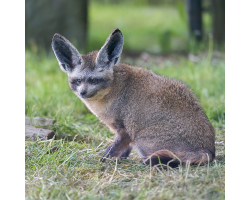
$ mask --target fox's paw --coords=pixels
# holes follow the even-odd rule
[[[100,160],[101,162],[105,162],[106,160],[106,158],[110,157],[114,157],[111,155],[112,151],[113,145],[110,145],[106,150],[105,152]]]

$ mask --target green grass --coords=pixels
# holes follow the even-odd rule
[[[107,163],[100,163],[99,160],[105,149],[114,137],[112,133],[92,115],[75,95],[69,89],[66,75],[60,70],[54,55],[38,54],[26,51],[26,95],[25,115],[33,117],[49,117],[57,120],[57,124],[53,127],[59,140],[39,141],[34,142],[26,141],[25,149],[26,169],[25,175],[26,185],[26,199],[225,199],[225,148],[224,144],[225,128],[225,115],[224,96],[225,80],[224,75],[225,71],[223,58],[217,59],[209,59],[206,54],[200,56],[200,61],[196,63],[189,61],[185,56],[163,58],[158,56],[149,56],[147,61],[143,64],[141,59],[134,60],[128,57],[121,58],[124,62],[130,62],[151,69],[159,74],[180,79],[188,84],[199,97],[201,104],[216,130],[216,160],[208,165],[197,167],[193,166],[183,167],[166,171],[159,168],[152,168],[142,165],[137,154],[133,152],[129,159],[123,160],[110,159]]]
[[[89,149],[83,144],[76,142],[66,142],[62,140],[57,141],[33,142],[26,142],[26,195],[27,199],[118,199],[224,199],[224,177],[225,169],[223,160],[218,160],[207,166],[193,167],[181,167],[178,169],[163,170],[159,167],[150,168],[143,165],[138,162],[138,158],[134,155],[130,159],[117,161],[113,159],[104,164],[99,161],[103,147],[97,147],[93,149]],[[60,149],[53,153],[49,153],[49,150],[55,147]]]

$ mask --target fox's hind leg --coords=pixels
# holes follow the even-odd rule
[[[188,163],[192,164],[190,165],[195,165],[204,164],[212,161],[213,160],[213,156],[209,151],[201,150],[196,151],[192,152],[185,152],[179,151],[173,152],[166,149],[158,151],[157,151],[146,158],[144,158],[143,162],[148,165],[152,165],[153,166],[161,163],[162,164],[167,165],[174,168],[175,167],[179,166],[181,164],[184,166]]]
[[[149,153],[144,151],[143,153],[141,150],[142,156],[142,161],[144,164],[154,166],[160,164],[166,165],[171,167],[174,168],[179,166],[181,162],[180,158],[178,158],[175,154],[170,151],[166,149],[164,150],[157,151],[154,153]]]
[[[180,161],[176,158],[174,158],[169,155],[163,155],[165,156],[160,155],[162,156],[148,156],[148,157],[143,159],[142,161],[144,164],[154,166],[160,164],[166,165],[171,167],[174,168],[178,167],[180,165]]]

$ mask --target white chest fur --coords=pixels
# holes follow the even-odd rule
[[[90,101],[82,99],[83,102],[93,114],[95,114],[98,118],[104,115],[105,115],[107,107],[107,105],[106,104],[108,103],[105,103],[98,101]]]
[[[91,112],[95,115],[104,123],[109,127],[111,131],[115,133],[116,132],[114,128],[113,129],[113,124],[115,120],[114,121],[114,116],[111,115],[109,111],[112,103],[110,102],[106,102],[95,100],[90,100],[92,101],[82,99],[83,102]]]

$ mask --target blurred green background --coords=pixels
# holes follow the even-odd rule
[[[224,22],[221,18],[225,20],[224,11],[225,2],[220,0],[145,0],[128,0],[124,1],[118,0],[93,0],[89,1],[75,0],[71,1],[61,0],[38,1],[26,0],[26,47],[37,45],[40,47],[50,49],[51,38],[55,32],[59,33],[67,38],[74,43],[74,45],[84,53],[101,47],[106,38],[114,28],[120,28],[125,36],[124,50],[136,52],[144,51],[152,53],[164,53],[176,51],[191,52],[196,53],[201,50],[207,50],[207,44],[210,36],[216,35],[216,49],[224,50],[224,34],[223,30]],[[196,42],[190,33],[189,12],[190,8],[187,6],[192,4],[191,13],[195,18],[199,17],[199,11],[201,15],[202,36],[203,36],[202,42]],[[222,40],[216,34],[219,29]],[[220,6],[216,5],[220,2]],[[194,12],[198,11],[198,15]]]

